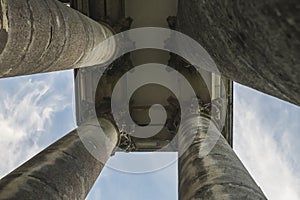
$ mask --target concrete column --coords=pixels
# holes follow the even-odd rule
[[[0,0],[0,77],[7,77],[69,69],[100,64],[104,63],[112,57],[115,51],[115,42],[112,40],[108,45],[98,45],[113,34],[112,30],[108,27],[94,21],[73,9],[56,0],[20,0],[16,1],[6,0]]]
[[[217,64],[220,72],[227,78],[252,88],[298,105],[300,105],[300,35],[299,16],[300,0],[252,0],[248,1],[244,0],[195,0],[191,1],[183,0],[179,0],[178,11],[178,30],[190,36],[202,45],[212,57]]]
[[[265,200],[266,198],[261,190],[257,185],[225,139],[220,133],[214,132],[213,134],[207,135],[207,131],[209,126],[210,120],[209,116],[205,115],[198,116],[196,113],[195,115],[191,115],[184,123],[183,129],[179,130],[179,154],[183,153],[178,162],[179,178],[179,200],[202,199],[209,200],[222,199],[239,200],[243,199],[254,200]],[[219,134],[220,136],[212,150],[206,155],[202,155],[203,151],[208,150],[209,145],[218,137]],[[191,145],[186,144],[187,138],[191,136],[194,131],[198,131]],[[182,152],[186,147],[188,147],[186,151]]]
[[[99,119],[101,126],[110,142],[109,146],[105,140],[95,140],[95,135],[99,134],[97,126],[98,122],[89,122],[84,124],[56,142],[48,147],[25,163],[0,180],[0,199],[47,199],[51,200],[64,199],[84,199],[93,185],[104,166],[105,162],[110,156],[118,142],[118,132],[114,125],[109,121],[104,119]],[[94,150],[93,154],[100,158],[102,162],[98,161],[86,148],[87,142],[83,145],[82,137],[91,144]],[[81,135],[77,134],[80,128]]]

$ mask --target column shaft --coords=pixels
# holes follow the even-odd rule
[[[220,133],[212,132],[207,137],[207,131],[209,126],[210,120],[208,117],[200,116],[191,116],[184,124],[183,128],[179,132],[179,154],[183,153],[179,158],[178,168],[179,172],[179,200],[201,199],[205,200],[226,199],[234,199],[238,200],[242,199],[255,200],[259,199],[264,200],[266,199],[260,188],[256,184],[248,172],[224,138]],[[220,136],[212,150],[206,155],[202,155],[202,150],[208,150],[210,143],[214,143],[219,134]],[[187,137],[191,136],[193,131],[198,131],[191,145],[187,144],[186,145]],[[181,152],[185,148],[186,152]]]
[[[300,37],[299,14],[300,0],[253,0],[249,1],[241,0],[195,0],[191,1],[179,0],[178,11],[178,30],[188,35],[194,39],[205,48],[212,57],[218,66],[219,70],[223,76],[239,83],[298,105],[300,105]]]
[[[5,0],[1,0],[0,7],[0,77],[7,77],[69,69],[92,65],[103,64],[112,57],[115,52],[115,44],[113,40],[108,44],[104,45],[98,45],[113,34],[112,30],[106,26],[98,23],[58,1],[54,0],[21,0],[15,1]]]
[[[79,136],[78,131],[79,129],[76,129],[54,143],[22,165],[0,180],[0,199],[47,199],[51,200],[64,199],[85,199],[85,198],[93,185],[109,157],[114,149],[112,145],[107,145],[104,141],[96,143],[93,139],[98,133],[94,123],[88,124],[80,125],[80,130],[83,135]],[[110,122],[102,119],[101,121],[101,126],[106,131],[106,135],[114,146],[116,146],[118,141],[118,132]],[[93,145],[95,151],[101,158],[101,162],[94,158],[86,148],[87,143],[83,144],[81,140],[83,136]]]

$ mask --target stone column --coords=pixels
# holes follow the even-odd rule
[[[115,41],[111,39],[111,42],[104,45],[99,44],[113,34],[112,30],[107,26],[96,22],[73,9],[56,0],[20,0],[16,1],[6,0],[0,0],[0,77],[7,77],[45,72],[70,69],[93,65],[102,64],[109,60],[115,52]]]
[[[68,134],[54,143],[22,165],[0,180],[0,199],[47,199],[51,200],[64,199],[84,199],[93,185],[104,166],[105,162],[109,158],[118,142],[118,132],[114,125],[109,121],[101,118],[99,121],[105,133],[105,137],[109,139],[109,144],[104,140],[97,140],[97,134],[100,134],[97,127],[98,121],[94,121],[86,123]],[[86,145],[92,145],[93,148],[88,148],[94,150],[93,154],[100,158],[101,162],[98,160],[87,150]],[[84,144],[82,139],[86,141]],[[80,130],[80,136],[78,132]]]
[[[244,0],[195,0],[191,1],[185,0],[179,0],[178,9],[178,30],[190,36],[202,45],[212,57],[218,66],[220,72],[227,78],[252,88],[295,104],[300,106],[300,28],[299,24],[300,10],[300,0],[263,0],[252,0],[248,1]]]
[[[211,121],[210,116],[203,113],[200,114],[190,114],[187,120],[188,121],[180,122],[184,124],[181,130],[178,131],[179,137],[179,155],[180,155],[178,164],[179,178],[179,200],[202,199],[208,200],[223,199],[234,199],[239,200],[243,199],[254,200],[265,200],[266,198],[261,190],[257,185],[225,139],[220,133],[216,127],[214,126],[209,129],[209,125]],[[192,144],[187,144],[188,138],[192,136],[196,131],[197,133],[193,140]],[[211,150],[209,146],[215,144]]]

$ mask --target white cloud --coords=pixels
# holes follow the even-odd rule
[[[289,104],[242,86],[236,85],[235,89],[234,104],[235,109],[234,118],[234,148],[240,158],[253,177],[264,192],[268,199],[277,200],[287,199],[292,200],[296,200],[300,199],[300,183],[299,164],[295,162],[299,156],[298,153],[300,149],[298,145],[300,140],[299,134],[299,125],[300,109],[293,105]]]
[[[0,96],[0,131],[0,178],[40,151],[44,146],[38,144],[42,136],[44,141],[45,142],[50,127],[52,127],[52,121],[57,113],[64,110],[68,107],[72,107],[72,102],[69,101],[73,88],[72,77],[72,73],[58,72],[54,73],[20,77],[0,80],[0,89],[2,90]],[[63,78],[67,84],[61,85],[57,84],[56,80]],[[64,90],[70,90],[70,92],[64,93],[60,92]]]

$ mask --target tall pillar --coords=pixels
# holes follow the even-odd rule
[[[180,155],[178,164],[179,178],[179,200],[202,199],[208,200],[221,199],[239,200],[243,199],[254,200],[265,200],[266,198],[261,190],[257,185],[225,139],[219,132],[215,126],[213,129],[209,129],[209,125],[211,121],[210,117],[202,112],[200,117],[199,114],[190,114],[187,120],[183,122],[183,128],[178,132],[179,136],[179,155]],[[187,144],[188,138],[192,136],[196,132],[197,132],[191,144]],[[214,144],[214,140],[216,142],[215,146],[210,151],[210,146]],[[208,135],[208,130],[210,131]]]
[[[244,85],[300,106],[300,35],[299,16],[300,0],[263,0],[253,0],[249,1],[243,0],[195,0],[191,1],[183,0],[179,0],[178,7],[178,30],[188,35],[194,39],[205,48],[212,57],[218,66],[219,70],[223,76]]]
[[[111,43],[104,45],[98,45],[113,34],[112,30],[107,26],[96,22],[73,9],[56,0],[20,0],[16,1],[6,0],[0,0],[0,77],[7,77],[53,71],[70,69],[93,65],[102,64],[109,60],[115,52],[115,41],[111,40]]]
[[[55,200],[60,199],[84,199],[93,185],[104,166],[105,162],[109,158],[118,142],[118,132],[114,125],[109,120],[101,119],[98,121],[89,121],[48,147],[25,163],[0,180],[0,199],[51,199]],[[98,132],[99,122],[101,126],[110,142],[110,145],[104,140],[96,140]],[[85,148],[87,144],[94,145],[90,149],[94,149],[94,154],[101,159],[101,163]],[[82,142],[83,137],[87,142]]]

